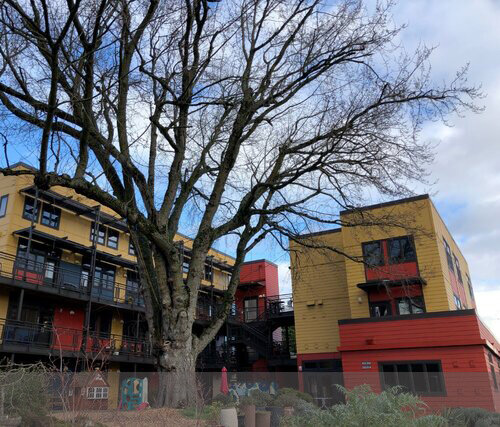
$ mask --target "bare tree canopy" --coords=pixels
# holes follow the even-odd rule
[[[390,196],[409,195],[411,182],[423,180],[433,149],[418,138],[422,123],[467,110],[478,111],[473,100],[481,95],[476,87],[467,84],[465,68],[458,71],[453,81],[438,85],[431,79],[429,61],[431,49],[423,47],[409,54],[398,42],[401,29],[393,26],[390,3],[382,2],[371,8],[356,0],[226,0],[218,2],[205,0],[4,0],[0,1],[0,93],[2,130],[9,145],[36,147],[39,159],[38,172],[10,170],[5,157],[0,170],[3,174],[32,173],[40,189],[63,185],[112,209],[127,220],[137,250],[151,334],[157,349],[158,366],[165,371],[193,372],[197,355],[212,340],[228,313],[238,281],[238,272],[247,252],[267,236],[292,238],[309,223],[339,224],[338,209],[354,207],[368,188]],[[227,235],[237,235],[236,262],[223,309],[201,335],[191,333],[206,254],[215,241]],[[183,279],[182,259],[174,239],[188,212],[198,220],[187,281]],[[190,398],[179,393],[174,403]]]

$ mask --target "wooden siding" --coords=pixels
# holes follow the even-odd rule
[[[299,354],[336,352],[340,342],[337,321],[351,316],[347,292],[347,286],[344,261],[343,256],[329,251],[323,251],[292,244],[291,265],[297,349]],[[342,249],[342,237],[340,232],[336,232],[314,237],[314,242]]]

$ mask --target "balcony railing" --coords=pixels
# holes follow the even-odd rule
[[[88,335],[81,329],[74,329],[57,326],[48,323],[40,324],[4,319],[0,319],[0,345],[22,347],[28,352],[46,348],[53,354],[82,351],[88,355],[112,358],[118,356],[151,357],[151,347],[146,340],[119,334],[101,333],[90,331]]]
[[[18,281],[37,286],[40,291],[45,289],[72,296],[76,296],[80,298],[88,298],[90,291],[90,283],[89,272],[82,270],[80,265],[75,264],[74,267],[68,264],[64,267],[57,266],[53,260],[41,262],[31,259],[0,252],[0,276],[11,279],[14,283]],[[108,303],[116,303],[139,307],[144,307],[144,300],[140,293],[138,284],[134,282],[122,282],[115,280],[108,280],[94,276],[91,294],[93,300]]]

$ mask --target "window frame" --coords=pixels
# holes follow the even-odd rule
[[[390,300],[385,300],[383,301],[369,302],[369,306],[370,316],[372,318],[381,318],[386,317],[393,316],[392,309],[392,305]],[[377,305],[385,305],[388,309],[389,314],[385,316],[375,316],[374,314],[374,310]]]
[[[457,310],[461,310],[463,309],[463,305],[461,300],[459,296],[454,293],[453,292],[455,306]],[[458,301],[458,305],[457,303]]]
[[[212,266],[212,265],[205,263],[204,266],[204,280],[212,282],[211,281],[213,280],[214,276],[214,270]]]
[[[417,258],[416,247],[414,241],[413,235],[404,235],[406,236],[401,236],[387,239],[386,241],[387,255],[387,259],[388,265],[394,265],[413,262],[417,262]],[[394,261],[391,257],[390,250],[390,246],[391,242],[397,241],[406,239],[413,248],[413,256],[411,259],[403,258]],[[400,247],[401,252],[402,247]]]
[[[470,297],[473,302],[475,301],[474,293],[470,277],[468,273],[464,274],[466,275],[467,283]]]
[[[96,244],[98,244],[104,246],[106,245],[107,229],[108,228],[101,224],[97,227],[97,233]],[[96,222],[91,222],[90,233],[89,239],[92,243],[93,242],[93,238],[94,230],[96,227]],[[99,235],[103,230],[104,234],[102,244],[99,240]]]
[[[120,232],[117,230],[110,227],[106,227],[106,234],[105,238],[106,246],[112,249],[118,250],[119,246],[119,244]],[[110,232],[116,233],[116,246],[110,245]]]
[[[397,298],[395,300],[397,315],[400,316],[414,315],[426,313],[426,309],[425,300],[423,295],[418,295],[411,297],[405,296]],[[409,303],[410,313],[404,314],[400,314],[399,304],[401,300],[405,300],[409,301]],[[412,301],[417,298],[420,298],[422,302],[422,306],[423,312],[421,313],[417,313],[413,311],[413,309],[414,305]]]
[[[35,198],[34,198],[30,196],[25,196],[25,200],[24,202],[23,209],[22,218],[27,220],[31,222],[32,220],[34,223],[38,223],[40,215],[41,207],[42,204],[40,200],[39,200],[37,204],[39,206],[34,206],[36,205],[35,201],[36,202]],[[33,208],[35,211],[35,217],[34,219],[30,217],[26,214],[26,207],[28,200],[32,200],[33,202]]]
[[[442,366],[441,360],[405,360],[401,361],[379,361],[378,366],[380,378],[380,384],[383,391],[394,386],[386,384],[385,377],[386,372],[383,371],[383,367],[386,366],[391,365],[395,367],[399,365],[407,365],[409,368],[408,373],[413,374],[412,365],[421,365],[425,368],[421,373],[428,374],[427,365],[432,364],[438,365],[438,372],[431,372],[439,374],[439,382],[441,387],[441,391],[431,391],[430,388],[429,376],[427,374],[425,377],[427,387],[427,391],[423,392],[416,391],[413,375],[409,375],[410,381],[412,388],[411,390],[403,390],[403,392],[408,392],[420,396],[447,396],[446,386]],[[395,369],[396,379],[398,373]],[[396,385],[401,386],[401,383]],[[397,381],[399,383],[398,378]]]
[[[39,220],[41,225],[58,230],[59,229],[62,215],[62,213],[61,209],[57,207],[50,204],[44,203],[43,202]],[[57,212],[57,223],[56,225],[52,225],[49,223],[45,223],[44,220],[44,212],[48,212],[51,216],[54,215],[54,212]]]
[[[383,240],[377,240],[373,241],[365,242],[362,243],[362,247],[363,263],[364,261],[366,267],[369,268],[373,268],[380,267],[386,265],[386,260],[384,255]],[[380,262],[376,264],[372,264],[367,262],[366,246],[370,245],[374,245],[376,244],[379,246],[380,250]]]
[[[128,254],[132,256],[136,256],[136,251],[132,240],[129,236],[129,241]]]
[[[445,245],[445,251],[447,259],[449,270],[455,273],[454,262],[453,264],[452,253],[451,248],[446,239],[443,236],[444,247]]]
[[[8,205],[9,194],[7,194],[0,197],[0,218],[6,217]],[[2,212],[2,205],[4,202],[5,199],[5,205],[3,213]]]
[[[455,268],[457,276],[459,282],[463,285],[463,280],[460,265],[459,261],[455,253],[452,253],[453,258],[455,266]]]

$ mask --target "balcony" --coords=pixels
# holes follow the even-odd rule
[[[83,330],[66,328],[46,323],[40,324],[4,319],[0,319],[0,351],[5,352],[25,353],[52,356],[77,357],[86,356],[95,359],[128,362],[153,363],[151,348],[150,344],[145,340],[123,335],[98,333],[92,331],[84,338]]]
[[[0,284],[57,295],[78,300],[85,301],[91,298],[93,302],[139,311],[144,311],[144,300],[140,294],[138,284],[130,282],[111,281],[94,276],[94,280],[90,286],[89,272],[82,270],[81,265],[65,263],[64,268],[58,266],[58,260],[39,262],[35,260],[0,252]]]

